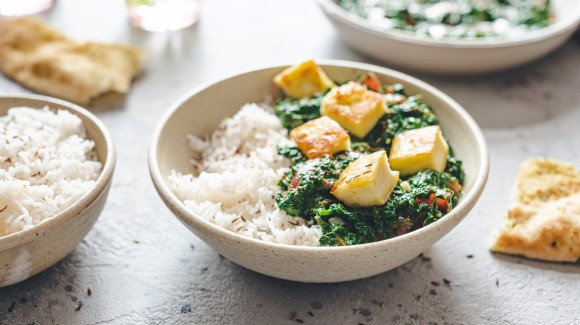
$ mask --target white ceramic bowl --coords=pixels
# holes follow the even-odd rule
[[[473,74],[491,72],[514,67],[530,62],[543,56],[559,47],[575,32],[580,22],[580,1],[570,0],[553,0],[552,4],[555,14],[553,24],[544,28],[529,33],[517,40],[501,39],[465,40],[438,40],[427,37],[417,36],[411,33],[394,29],[387,30],[378,28],[364,19],[348,12],[336,4],[335,0],[318,0],[319,5],[328,18],[348,44],[360,52],[385,63],[424,72],[446,74]]]
[[[306,282],[336,282],[363,278],[384,272],[405,263],[419,254],[445,235],[462,220],[478,200],[486,182],[488,171],[488,155],[484,138],[477,124],[459,104],[437,89],[421,81],[396,71],[365,64],[343,61],[320,60],[319,64],[333,80],[342,81],[352,80],[367,71],[375,71],[384,83],[403,83],[409,94],[423,93],[425,102],[431,105],[440,118],[442,127],[458,157],[463,160],[466,173],[464,193],[457,207],[442,219],[421,229],[399,237],[373,243],[344,247],[304,247],[270,243],[242,236],[224,229],[190,212],[170,189],[167,178],[172,169],[185,173],[191,172],[190,160],[194,156],[186,138],[187,133],[201,136],[213,132],[222,120],[233,115],[244,104],[251,102],[263,102],[268,96],[276,98],[282,95],[272,84],[272,77],[287,66],[268,67],[233,76],[196,89],[177,102],[160,122],[153,135],[149,153],[149,168],[154,185],[165,203],[184,225],[223,256],[244,267],[273,277]]]
[[[63,258],[72,251],[91,229],[103,209],[111,183],[116,157],[112,140],[106,128],[93,114],[77,105],[61,100],[43,96],[18,94],[20,95],[0,95],[0,116],[4,116],[9,108],[20,106],[41,108],[47,105],[54,109],[64,109],[78,116],[83,122],[87,133],[87,137],[95,142],[95,148],[99,161],[103,164],[103,168],[94,188],[83,196],[80,200],[59,214],[32,228],[2,237],[0,237],[0,287],[20,282],[48,268]]]

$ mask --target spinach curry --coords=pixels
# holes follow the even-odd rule
[[[547,26],[550,22],[550,0],[449,0],[445,1],[427,0],[337,0],[338,4],[347,11],[367,20],[372,24],[383,29],[395,29],[407,31],[417,34],[439,39],[444,38],[482,38],[503,37],[516,38],[529,31]]]
[[[464,178],[464,173],[461,161],[454,157],[452,150],[448,153],[446,164],[442,172],[426,169],[399,178],[386,203],[377,206],[359,207],[348,206],[332,195],[331,190],[349,164],[361,157],[381,150],[390,151],[396,135],[408,130],[412,130],[435,125],[439,123],[430,106],[423,102],[420,95],[409,96],[401,84],[384,86],[372,75],[364,75],[359,81],[363,86],[385,98],[386,109],[384,114],[365,137],[358,138],[350,134],[351,145],[349,150],[310,159],[297,147],[285,146],[278,148],[279,154],[291,159],[292,165],[278,183],[281,190],[276,200],[278,207],[289,215],[302,217],[320,226],[323,234],[320,240],[320,246],[340,246],[367,243],[399,236],[437,221],[454,208],[459,199]],[[289,131],[321,117],[321,106],[325,93],[317,93],[312,96],[299,99],[286,98],[278,101],[275,106],[275,112],[283,124]]]

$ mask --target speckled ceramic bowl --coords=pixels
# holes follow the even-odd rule
[[[335,0],[318,0],[320,7],[348,45],[364,54],[388,64],[431,73],[450,74],[474,74],[490,72],[511,68],[536,60],[559,47],[574,33],[580,23],[580,1],[568,0],[552,0],[551,4],[554,12],[554,21],[550,26],[528,33],[523,37],[518,39],[438,40],[426,37],[420,37],[408,32],[392,29],[381,29],[364,19],[346,11],[338,5]]]
[[[74,104],[61,100],[43,96],[18,94],[20,95],[0,95],[0,116],[6,115],[7,110],[12,107],[22,106],[40,108],[47,105],[51,108],[66,110],[81,118],[84,124],[88,137],[95,142],[98,159],[104,166],[94,188],[73,205],[59,214],[32,228],[9,235],[0,238],[0,287],[20,282],[48,268],[63,258],[72,251],[91,229],[103,209],[111,183],[115,162],[115,149],[111,138],[105,126],[90,112]]]
[[[281,93],[272,85],[272,77],[287,66],[268,67],[232,76],[196,89],[177,102],[159,124],[153,135],[149,153],[149,166],[152,179],[157,190],[164,202],[183,224],[223,256],[244,267],[273,277],[305,282],[337,282],[363,278],[384,272],[400,265],[415,257],[441,238],[457,225],[473,207],[482,193],[488,174],[488,155],[484,138],[478,126],[470,116],[459,104],[437,89],[419,80],[395,71],[375,66],[353,62],[320,60],[319,64],[333,80],[342,81],[353,80],[366,71],[375,71],[385,83],[403,83],[410,94],[420,93],[440,118],[442,127],[459,158],[463,160],[466,173],[464,192],[458,206],[442,219],[421,229],[399,237],[374,243],[344,247],[304,247],[269,243],[235,234],[203,219],[186,209],[185,205],[171,192],[167,178],[172,169],[185,173],[191,172],[190,159],[194,157],[185,135],[190,133],[201,136],[215,130],[222,119],[231,116],[245,103],[264,101],[267,96],[281,97]]]

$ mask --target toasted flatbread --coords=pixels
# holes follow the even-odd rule
[[[140,49],[118,44],[102,44],[93,42],[79,43],[65,37],[35,18],[21,18],[9,20],[0,21],[0,68],[5,75],[36,91],[82,104],[87,104],[94,98],[111,91],[122,93],[128,92],[133,77],[140,71],[144,58],[144,54]]]
[[[15,51],[26,53],[27,52],[31,52],[39,46],[52,42],[63,41],[69,41],[66,37],[62,35],[54,29],[44,24],[40,19],[30,18],[9,19],[0,21],[0,55],[10,52]]]
[[[576,262],[580,260],[580,171],[576,170],[570,165],[548,158],[537,158],[526,161],[522,164],[516,185],[513,204],[508,211],[505,222],[494,238],[491,247],[491,251],[525,256],[531,258],[551,261]]]

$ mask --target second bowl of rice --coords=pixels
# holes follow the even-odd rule
[[[72,251],[91,229],[102,211],[110,188],[115,162],[115,150],[110,135],[104,126],[93,114],[78,106],[64,101],[43,96],[29,95],[2,95],[0,101],[0,206],[0,287],[20,282],[46,269],[60,260]]]

